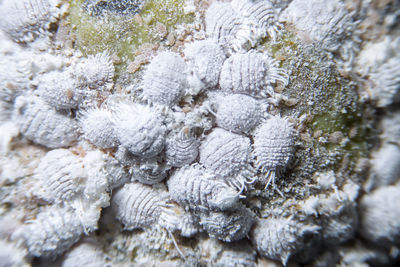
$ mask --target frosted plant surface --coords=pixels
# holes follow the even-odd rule
[[[400,260],[399,191],[400,177],[400,53],[399,2],[392,0],[207,0],[106,0],[0,0],[0,247],[0,265],[13,266],[376,266],[397,266]]]

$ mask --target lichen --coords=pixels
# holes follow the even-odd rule
[[[184,0],[169,0],[165,1],[157,0],[149,0],[137,14],[128,14],[124,15],[114,14],[110,12],[96,16],[92,16],[82,8],[83,0],[71,0],[69,9],[68,22],[71,29],[75,37],[75,47],[81,51],[84,55],[92,55],[100,52],[107,51],[111,54],[118,56],[121,60],[121,64],[117,68],[117,76],[123,67],[126,67],[127,63],[135,59],[135,51],[142,45],[146,43],[151,43],[158,44],[166,36],[160,36],[157,29],[159,23],[163,24],[169,32],[173,31],[179,24],[190,23],[193,21],[193,14],[186,14],[184,11]]]

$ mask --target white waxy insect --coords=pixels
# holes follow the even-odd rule
[[[150,107],[138,104],[121,104],[116,108],[113,120],[115,125],[115,129],[121,145],[127,149],[134,155],[146,158],[154,157],[155,155],[159,154],[164,147],[166,128],[160,118],[160,114]]]
[[[254,222],[255,215],[248,209],[243,206],[239,206],[237,210],[232,211],[218,212],[214,212],[204,213],[200,214],[200,224],[210,237],[216,238],[222,241],[227,242],[231,242],[235,241],[240,240],[246,237],[252,226]]]
[[[233,44],[238,33],[242,26],[243,20],[233,9],[229,3],[225,3],[217,1],[210,5],[205,15],[206,33],[207,37],[213,41],[217,43],[224,48],[231,48]]]
[[[232,179],[233,184],[242,191],[245,183],[252,183],[252,171],[249,165],[251,158],[251,147],[250,138],[230,132],[220,128],[215,128],[202,142],[200,148],[200,163],[204,165],[206,168],[214,173],[223,177],[227,177],[230,183]]]
[[[370,181],[375,188],[390,185],[395,183],[400,180],[400,150],[399,146],[394,143],[384,143],[378,150],[371,153],[371,158]]]
[[[186,70],[186,64],[182,58],[178,54],[170,52],[161,52],[151,61],[144,74],[142,84],[143,93],[142,97],[149,102],[167,106],[172,106],[178,102],[187,86],[187,81],[185,72]]]
[[[53,203],[59,203],[70,200],[83,190],[86,182],[86,174],[83,167],[83,163],[81,159],[70,151],[65,149],[56,149],[48,152],[41,160],[39,165],[34,173],[35,176],[40,182],[42,189],[40,194],[44,199]]]
[[[216,176],[206,172],[202,166],[195,164],[189,166],[183,167],[175,172],[169,179],[167,183],[169,192],[172,199],[176,201],[187,209],[194,210],[227,210],[233,208],[237,203],[239,199],[239,193],[229,186],[223,181],[219,180]]]
[[[90,267],[107,266],[106,256],[99,244],[98,244],[93,240],[84,240],[84,242],[80,242],[69,251],[64,256],[61,266],[64,267],[71,267],[86,266]]]
[[[271,39],[275,40],[280,26],[278,22],[278,18],[275,10],[273,6],[270,1],[266,0],[261,1],[247,0],[233,0],[231,4],[234,10],[239,14],[244,17],[244,24],[250,28],[251,34],[250,40],[252,40],[251,46],[254,46],[254,42],[255,43],[262,38],[266,37],[267,33]],[[243,44],[239,45],[243,47]]]
[[[112,190],[119,187],[123,185],[127,182],[131,180],[131,176],[133,176],[129,173],[128,169],[123,166],[117,159],[110,155],[106,154],[104,154],[104,162],[105,160],[104,168],[108,181],[109,188]]]
[[[399,103],[400,101],[400,71],[398,67],[400,62],[400,54],[391,58],[384,63],[378,67],[370,74],[370,78],[373,83],[372,93],[372,97],[375,101],[375,105],[379,107],[386,107],[392,104]]]
[[[2,1],[0,28],[5,32],[16,42],[31,42],[45,31],[49,29],[51,23],[55,22],[59,14],[60,13],[51,0],[15,0],[13,1]]]
[[[210,40],[202,40],[200,41],[196,41],[186,46],[184,51],[187,62],[188,67],[190,71],[189,82],[192,87],[196,87],[201,88],[197,91],[199,91],[204,88],[215,87],[218,83],[219,76],[221,68],[226,57],[221,47],[216,43]]]
[[[257,126],[260,122],[263,115],[263,111],[261,106],[259,102],[255,99],[249,96],[240,94],[231,94],[233,95],[223,96],[217,97],[216,122],[218,126],[223,128],[229,131],[237,133],[247,133]]]
[[[176,135],[169,135],[166,140],[165,151],[165,155],[167,163],[174,167],[181,167],[185,165],[191,164],[198,157],[198,153],[200,142],[196,138],[190,135],[189,129],[186,128]],[[184,132],[187,131],[188,133]]]
[[[338,246],[343,243],[353,238],[355,234],[355,232],[358,222],[357,218],[358,214],[352,202],[351,204],[349,204],[341,208],[337,213],[331,216],[323,217],[322,224],[322,235],[325,245],[333,247]]]
[[[151,158],[149,159],[144,159],[140,160],[135,166],[131,168],[132,175],[132,179],[144,184],[150,185],[158,183],[165,179],[167,177],[170,167],[166,166],[165,163],[159,162],[158,158]]]
[[[62,254],[78,241],[81,236],[85,231],[85,227],[72,209],[55,206],[50,206],[38,214],[36,218],[28,223],[23,225],[15,231],[12,238],[22,239],[25,243],[31,255],[38,257],[51,257]]]
[[[12,103],[17,96],[22,94],[24,91],[29,90],[30,80],[32,73],[31,69],[32,65],[31,61],[27,59],[23,60],[24,59],[17,58],[12,54],[8,57],[0,59],[0,106],[7,107],[7,114],[11,109]],[[13,50],[17,50],[15,55],[23,54],[17,48],[13,48]],[[0,117],[4,116],[4,114],[1,114]],[[22,55],[23,57],[27,55]]]
[[[261,182],[266,184],[266,189],[271,182],[275,187],[275,178],[280,176],[280,173],[285,170],[294,153],[294,149],[295,131],[291,123],[287,120],[278,116],[272,116],[258,128],[256,130],[254,136],[254,147],[253,151],[255,160],[256,168],[265,174]]]
[[[293,25],[297,30],[298,34],[305,42],[309,42],[310,40],[319,46],[330,51],[338,50],[343,44],[346,36],[351,35],[357,26],[352,17],[354,13],[349,13],[346,7],[346,4],[339,0],[333,0],[328,3],[322,0],[311,0],[306,2],[299,0],[293,0],[290,4],[283,12],[281,16],[282,20]]]
[[[314,238],[319,238],[319,233],[320,227],[315,225],[307,225],[290,218],[278,218],[270,217],[272,218],[258,220],[251,232],[251,240],[259,253],[264,256],[273,260],[280,260],[285,266],[290,257],[306,247],[306,242],[312,242]]]
[[[269,96],[274,96],[274,91],[272,84],[279,82],[285,85],[288,83],[288,76],[284,70],[278,67],[278,62],[265,54],[251,51],[246,53],[235,53],[224,62],[220,76],[219,83],[221,90],[230,93],[246,94],[257,98],[261,98]]]
[[[109,182],[108,173],[105,166],[106,162],[103,156],[104,154],[99,150],[94,150],[92,151],[88,151],[83,159],[84,166],[87,177],[84,191],[79,200],[86,203],[83,205],[87,205],[89,209],[106,207],[110,205],[110,197],[107,191],[108,191],[110,185]]]
[[[321,225],[321,234],[323,243],[330,247],[336,247],[353,238],[358,225],[358,214],[356,208],[355,200],[358,195],[359,186],[351,182],[343,186],[339,190],[335,185],[335,173],[332,171],[318,174],[318,183],[322,191],[320,194],[309,197],[303,202],[298,202],[296,206],[304,213],[308,216],[312,215],[318,218]],[[333,190],[330,194],[327,190]]]
[[[381,122],[380,128],[382,129],[382,134],[381,132],[380,139],[385,143],[389,143],[396,144],[400,138],[400,112],[396,111],[396,112],[389,114],[385,115]],[[384,145],[383,144],[381,149],[383,150]]]
[[[88,110],[84,112],[82,118],[80,119],[80,123],[84,138],[88,140],[93,144],[101,148],[110,148],[117,147],[119,143],[118,138],[114,124],[112,120],[112,115],[110,111],[106,109],[93,108]]]
[[[70,145],[77,140],[78,136],[77,130],[78,126],[76,121],[70,118],[65,114],[58,112],[52,107],[47,104],[41,98],[33,96],[19,96],[15,101],[13,117],[19,127],[21,133],[28,139],[38,144],[51,148],[56,148],[65,147]]]
[[[365,195],[361,199],[359,208],[360,218],[360,234],[366,239],[374,243],[387,248],[394,246],[399,245],[400,235],[400,222],[398,219],[400,215],[400,210],[398,207],[400,196],[400,185],[398,184],[391,186],[385,186],[377,189],[369,194]]]
[[[162,211],[162,209],[166,207],[166,203],[168,196],[166,192],[154,190],[152,187],[138,183],[127,183],[113,195],[112,202],[112,208],[118,220],[124,225],[125,229],[130,230],[140,228],[147,228],[157,221]]]
[[[48,73],[43,74],[39,79],[39,84],[37,89],[35,92],[50,105],[58,109],[74,109],[78,107],[85,97],[84,92],[78,89],[75,80],[66,72],[53,71]]]
[[[180,235],[186,237],[191,237],[198,233],[200,228],[197,218],[190,213],[185,211],[178,205],[171,203],[168,208],[163,210],[163,211],[160,215],[159,221],[158,221],[160,225],[172,233],[172,232],[179,231]]]
[[[90,55],[86,58],[76,64],[73,68],[72,74],[76,81],[78,86],[83,90],[88,90],[105,91],[110,90],[113,86],[113,81],[115,69],[110,56],[105,52],[103,53],[99,53],[95,55]]]

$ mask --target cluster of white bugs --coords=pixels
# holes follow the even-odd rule
[[[277,128],[275,135],[252,130],[272,119],[266,119],[267,98],[274,99],[274,86],[278,83],[287,84],[288,77],[272,58],[261,52],[243,52],[224,51],[225,42],[229,40],[234,47],[250,40],[253,47],[255,41],[266,36],[260,32],[266,30],[273,39],[277,30],[276,17],[270,4],[245,2],[243,8],[237,0],[233,5],[217,3],[210,7],[206,17],[207,39],[188,44],[184,50],[184,58],[173,52],[160,52],[145,69],[139,88],[141,93],[138,101],[133,103],[127,99],[102,101],[110,95],[113,87],[114,67],[108,54],[102,53],[59,66],[43,72],[31,73],[32,82],[23,83],[28,89],[15,99],[11,98],[13,117],[22,135],[33,142],[51,149],[42,159],[34,172],[35,185],[32,190],[33,195],[46,201],[49,205],[31,224],[21,227],[15,236],[23,239],[29,250],[35,256],[51,256],[61,254],[77,241],[81,235],[96,230],[100,208],[109,206],[109,191],[131,181],[113,194],[111,203],[115,216],[127,230],[152,228],[161,226],[169,232],[179,231],[182,236],[193,236],[201,229],[214,238],[229,242],[245,238],[253,225],[255,214],[240,203],[246,184],[256,181],[256,174],[252,164],[256,157],[259,170],[276,172],[283,170],[292,154],[294,129],[288,123],[285,129]],[[190,129],[204,125],[191,122],[186,126],[178,122],[183,113],[177,105],[183,96],[194,96],[208,89],[220,88],[226,95],[225,101],[215,101],[209,106],[207,101],[200,108],[215,116],[216,127],[202,139]],[[259,143],[274,142],[277,134],[285,140],[277,144],[267,156],[263,155],[265,146],[253,147],[250,137],[265,139]],[[210,13],[216,12],[220,4],[220,11],[237,17],[239,21],[247,21],[245,29],[238,23],[223,25],[224,16],[211,19]],[[70,148],[83,143],[87,151],[82,154]],[[41,235],[32,235],[32,231],[40,225]],[[231,26],[238,27],[237,36],[231,35]],[[158,187],[166,179],[168,188]],[[249,13],[257,10],[258,14],[254,19]],[[103,149],[110,149],[114,152],[104,153]]]
[[[285,180],[294,159],[297,133],[295,119],[280,115],[281,90],[289,84],[289,76],[277,60],[257,45],[264,41],[275,42],[282,27],[272,1],[244,0],[214,1],[205,13],[205,39],[187,43],[176,51],[160,51],[140,73],[138,82],[125,91],[114,86],[115,71],[112,58],[107,51],[85,57],[79,54],[51,56],[52,51],[42,58],[33,43],[43,38],[49,41],[51,26],[60,16],[60,4],[49,0],[15,0],[10,3],[1,2],[2,12],[8,12],[7,19],[0,19],[0,27],[11,40],[8,46],[16,48],[15,53],[0,46],[0,54],[14,54],[5,58],[4,63],[10,65],[10,70],[0,65],[0,122],[14,123],[18,133],[14,140],[43,149],[43,156],[36,165],[30,166],[32,175],[23,178],[34,184],[24,197],[37,205],[29,216],[20,218],[21,223],[9,237],[26,248],[30,256],[48,258],[64,255],[62,266],[105,266],[108,258],[100,243],[82,237],[99,229],[99,220],[108,210],[112,215],[113,230],[126,230],[134,238],[141,230],[149,236],[168,233],[181,257],[191,256],[180,250],[174,233],[186,238],[198,238],[199,244],[206,233],[222,250],[210,253],[210,264],[218,266],[255,266],[256,254],[286,264],[289,260],[320,243],[327,246],[338,246],[354,237],[357,223],[356,193],[346,195],[346,188],[337,188],[335,173],[319,174],[315,190],[320,194],[299,196],[306,198],[293,209],[295,198]],[[387,215],[378,228],[376,222],[390,209],[396,209],[395,204],[399,196],[397,181],[400,173],[397,160],[388,165],[381,158],[399,156],[400,150],[397,141],[389,140],[372,157],[373,193],[361,198],[361,236],[373,243],[383,242],[388,247],[398,243],[399,224]],[[283,16],[309,39],[330,51],[338,50],[338,41],[347,38],[346,30],[353,31],[353,17],[345,9],[345,4],[338,0],[331,2],[325,12],[321,0],[305,1],[292,0]],[[368,74],[375,86],[382,85],[390,100],[377,106],[385,106],[396,102],[399,90],[395,58],[385,61],[380,68]],[[90,14],[100,15],[103,8],[127,16],[122,10],[135,10],[140,7],[139,1],[85,1]],[[282,204],[282,211],[271,210],[263,214],[262,206],[276,206],[276,200]],[[313,24],[317,11],[322,13],[319,24]],[[27,61],[20,59],[31,55],[35,58]],[[15,57],[20,63],[11,62]]]
[[[92,106],[101,95],[105,97],[113,85],[114,67],[109,56],[105,53],[101,53],[87,58],[62,71],[53,71],[40,76],[37,81],[38,85],[36,93],[46,101],[50,105],[54,107],[58,110],[64,110],[82,108],[88,108],[88,104]]]
[[[220,44],[226,51],[239,51],[248,49],[255,46],[259,40],[267,36],[275,40],[280,25],[275,10],[269,1],[237,0],[239,1],[225,2],[215,2],[210,6],[205,15],[206,27],[206,33],[211,40]]]

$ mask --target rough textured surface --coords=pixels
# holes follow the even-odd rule
[[[72,142],[76,141],[78,137],[76,130],[78,127],[77,122],[69,117],[67,113],[62,113],[57,111],[52,107],[48,105],[42,100],[34,96],[24,97],[26,96],[20,96],[15,100],[15,104],[13,118],[17,123],[21,133],[29,139],[38,144],[52,148],[64,147],[72,144]]]
[[[75,258],[83,266],[98,260],[97,265],[128,266],[327,266],[399,266],[398,200],[400,129],[398,62],[400,45],[399,2],[392,0],[333,0],[328,2],[320,0],[170,0],[116,1],[0,0],[0,243],[4,249],[0,254],[1,262],[17,265],[49,266],[68,265]]]

